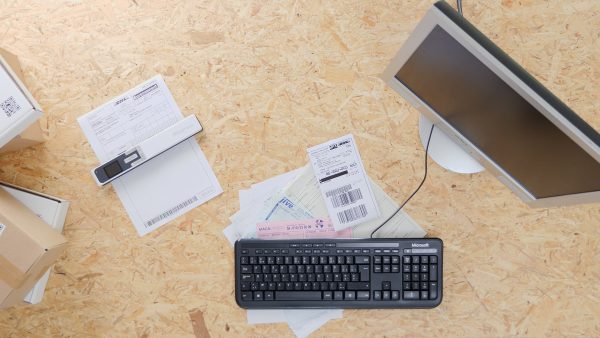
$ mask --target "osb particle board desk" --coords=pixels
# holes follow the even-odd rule
[[[368,174],[399,202],[412,191],[422,176],[423,150],[417,138],[417,113],[401,97],[386,87],[377,77],[431,3],[427,1],[346,1],[334,2],[192,1],[170,2],[135,0],[118,2],[74,1],[3,4],[0,16],[0,44],[20,56],[29,88],[47,113],[42,122],[49,139],[45,144],[0,157],[0,179],[72,201],[64,233],[71,243],[52,273],[42,305],[24,306],[0,312],[0,336],[194,336],[190,313],[196,318],[197,331],[207,330],[212,336],[291,336],[286,324],[247,326],[245,311],[236,306],[233,294],[232,250],[221,233],[238,206],[237,191],[253,183],[306,164],[305,148],[350,132],[356,136]],[[432,235],[445,240],[445,285],[443,305],[433,310],[396,310],[345,311],[343,319],[329,322],[314,336],[513,336],[600,335],[600,205],[530,210],[488,173],[467,176],[449,173],[432,162],[428,182],[405,210]],[[163,75],[183,113],[197,113],[207,130],[199,140],[225,192],[217,198],[143,238],[137,236],[112,188],[97,188],[88,172],[97,162],[78,125],[75,118],[159,72]],[[600,131],[600,4],[596,1],[465,1],[464,15],[558,95],[595,128]]]

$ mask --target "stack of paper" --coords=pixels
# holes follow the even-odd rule
[[[239,191],[240,203],[240,210],[230,217],[231,224],[223,232],[232,246],[239,238],[266,238],[257,233],[264,231],[260,227],[267,224],[271,225],[271,230],[280,223],[310,222],[316,219],[326,220],[330,217],[311,165],[306,166],[253,185],[250,189]],[[294,333],[299,337],[305,337],[330,320],[342,317],[342,310],[248,310],[247,315],[249,324],[258,324],[282,322],[287,322]],[[350,229],[339,231],[343,237],[364,238],[369,237],[371,232],[397,209],[398,205],[376,184],[371,179],[370,184],[380,211],[380,216],[371,221],[360,224]],[[383,227],[376,233],[377,237],[397,238],[402,237],[422,237],[426,234],[421,227],[404,212],[400,211]],[[289,238],[299,238],[294,234],[290,234]],[[280,232],[277,238],[284,238]],[[335,238],[335,234],[327,233]]]

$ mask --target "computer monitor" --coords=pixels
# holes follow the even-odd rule
[[[435,126],[430,143],[430,156],[443,167],[459,172],[477,172],[485,167],[525,202],[533,207],[543,207],[596,202],[600,202],[600,134],[589,125],[445,2],[439,1],[432,6],[383,73],[382,77],[389,86],[399,93],[421,112],[421,139],[427,141],[432,122]]]

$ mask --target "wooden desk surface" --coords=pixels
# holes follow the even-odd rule
[[[0,156],[0,179],[72,201],[64,231],[71,244],[55,266],[42,305],[21,306],[0,312],[0,336],[194,336],[190,313],[201,314],[211,336],[292,336],[286,324],[248,326],[245,313],[234,302],[232,250],[221,232],[238,206],[238,189],[307,163],[306,148],[349,132],[355,134],[368,174],[399,202],[414,189],[422,176],[423,150],[417,138],[417,111],[377,78],[432,2],[428,1],[127,1],[4,2],[0,15],[0,44],[20,57],[28,86],[46,112],[41,122],[49,138],[45,144]],[[344,319],[328,322],[314,336],[555,336],[600,336],[600,205],[531,210],[489,174],[455,175],[431,162],[430,177],[422,190],[405,208],[430,234],[445,240],[445,284],[443,304],[434,310],[344,311]],[[225,193],[157,231],[139,239],[112,188],[97,189],[88,171],[98,163],[75,118],[156,74],[162,74],[184,114],[197,114],[206,128],[199,140]],[[464,15],[598,130],[600,126],[600,13],[598,0],[464,1]]]

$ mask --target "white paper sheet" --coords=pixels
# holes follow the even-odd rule
[[[374,219],[381,215],[359,154],[354,137],[349,134],[313,147],[308,149],[309,158],[331,220],[334,227],[337,231]]]
[[[113,181],[112,185],[121,200],[139,235],[144,235],[156,229],[188,211],[202,204],[220,194],[222,190],[202,151],[193,137],[146,163],[120,178]],[[142,141],[184,118],[161,76],[156,76],[77,119],[100,162],[105,162]]]

